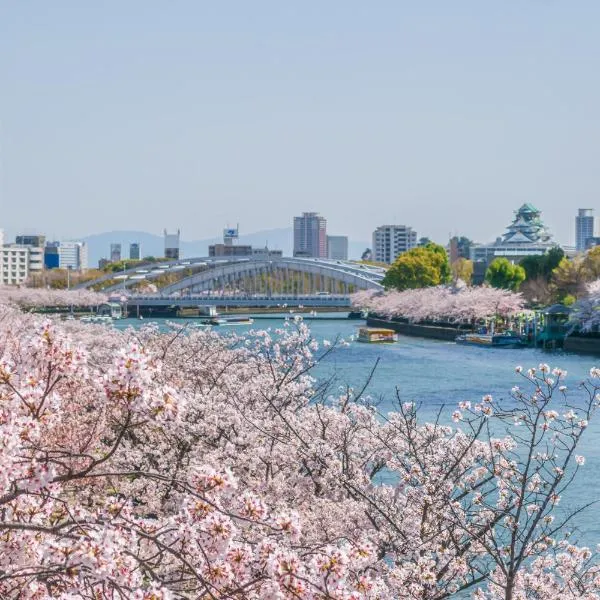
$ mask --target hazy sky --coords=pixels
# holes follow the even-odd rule
[[[318,211],[327,217],[329,232],[367,241],[376,225],[393,222],[415,226],[419,234],[444,242],[452,232],[489,242],[501,233],[520,203],[537,204],[559,241],[574,243],[574,216],[578,207],[600,208],[600,0],[283,1],[119,1],[4,0],[0,2],[0,225],[8,233],[42,231],[53,237],[70,237],[116,229],[138,229],[154,232],[181,227],[184,239],[212,237],[228,224],[239,223],[244,232],[288,226],[300,211]]]

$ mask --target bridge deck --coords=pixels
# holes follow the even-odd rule
[[[168,297],[157,295],[143,295],[129,296],[126,301],[128,306],[153,307],[178,307],[182,308],[189,307],[214,306],[225,307],[280,307],[284,310],[289,307],[327,308],[350,307],[350,295],[333,295],[316,294],[299,296],[285,295],[274,295],[268,296],[264,295],[245,296],[223,295],[197,295],[178,297]]]

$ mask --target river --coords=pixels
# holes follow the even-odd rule
[[[353,342],[336,350],[317,366],[313,374],[319,379],[334,377],[336,384],[362,389],[377,361],[377,368],[365,392],[380,402],[379,407],[381,411],[392,410],[392,401],[398,393],[402,401],[413,401],[421,404],[421,411],[425,418],[434,416],[441,405],[448,405],[448,415],[460,400],[479,401],[484,394],[492,394],[496,399],[508,398],[513,385],[523,385],[523,379],[515,373],[515,366],[522,365],[525,369],[545,363],[568,371],[566,385],[577,395],[577,384],[587,378],[591,367],[600,365],[600,358],[557,351],[550,352],[530,348],[518,349],[482,348],[414,337],[400,336],[397,344],[364,344]],[[561,504],[562,509],[573,508],[600,499],[600,413],[586,430],[579,452],[586,457],[586,463]],[[305,320],[317,340],[351,339],[364,321],[341,319],[339,312],[334,319],[317,318]],[[600,512],[598,506],[592,506],[577,518],[578,530],[575,537],[583,543],[593,546],[600,542]],[[250,326],[245,325],[214,327],[215,332],[242,334],[250,329],[281,328],[284,315],[258,319]],[[131,319],[116,321],[117,328],[137,327],[150,321]],[[162,328],[166,328],[166,319],[154,319]]]

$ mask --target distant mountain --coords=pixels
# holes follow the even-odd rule
[[[129,258],[129,243],[140,243],[142,256],[154,256],[158,257],[164,255],[164,240],[163,236],[140,231],[114,231],[92,235],[82,238],[88,244],[88,259],[90,267],[96,267],[100,258],[110,258],[110,245],[114,243],[120,243],[122,247],[122,258]],[[271,249],[283,250],[284,256],[291,256],[293,249],[293,228],[281,228],[240,235],[239,244],[248,244],[258,248],[267,245]],[[212,238],[201,240],[189,241],[181,240],[181,257],[197,257],[208,256],[208,245],[222,242],[222,238]],[[349,258],[358,259],[366,248],[371,246],[368,242],[358,242],[349,241]]]

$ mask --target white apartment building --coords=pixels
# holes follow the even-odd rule
[[[9,245],[4,245],[0,247],[0,280],[3,285],[23,285],[31,273],[40,272],[43,270],[44,251],[43,248],[13,244]]]
[[[391,264],[401,254],[417,246],[417,232],[410,227],[403,225],[381,225],[373,232],[372,241],[372,252],[374,261]]]
[[[337,236],[327,235],[327,256],[329,259],[342,260],[348,260],[348,236]]]

